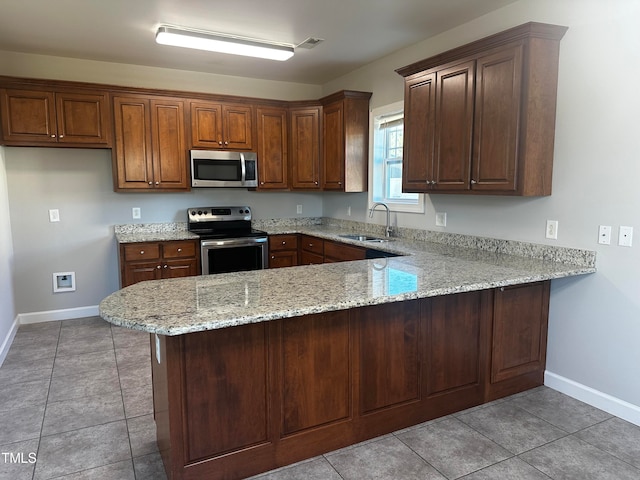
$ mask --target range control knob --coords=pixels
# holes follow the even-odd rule
[[[191,211],[191,215],[194,216],[196,215],[196,211]]]
[[[198,213],[198,215],[202,215],[203,212],[200,210],[196,213]]]

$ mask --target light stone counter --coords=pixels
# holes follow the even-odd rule
[[[399,257],[326,264],[142,282],[115,292],[100,303],[100,316],[113,324],[163,335],[175,335],[336,310],[478,290],[592,273],[596,272],[594,252],[450,234],[444,243],[404,238],[381,244],[344,240],[337,235],[351,232],[348,225],[273,225],[255,226],[271,233],[305,233],[356,245],[404,254]]]

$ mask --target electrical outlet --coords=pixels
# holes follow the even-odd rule
[[[446,212],[436,212],[435,217],[435,225],[438,226],[445,227],[447,223],[447,216]]]
[[[54,222],[58,222],[60,221],[59,210],[57,209],[50,209],[49,212],[49,221],[53,223]]]
[[[600,227],[599,225],[598,242],[599,244],[608,245],[611,243],[611,238],[612,228],[611,226],[607,226],[601,225]]]
[[[302,214],[302,212],[303,206],[301,205],[297,205],[297,209],[296,210],[297,214]]]
[[[620,226],[619,228],[618,245],[621,246],[631,247],[632,245],[633,227],[629,226]]]
[[[558,237],[558,221],[556,220],[547,220],[546,225],[546,238],[551,239],[557,239]]]
[[[347,216],[351,216],[351,206],[348,206],[347,209]]]
[[[135,219],[140,219],[141,217],[141,209],[138,207],[133,207],[132,210],[132,218]]]

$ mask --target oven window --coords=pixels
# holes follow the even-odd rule
[[[219,273],[223,273],[262,269],[263,252],[262,252],[263,246],[237,246],[239,247],[219,248],[208,248],[207,253],[208,265],[210,274]]]
[[[222,160],[211,161],[196,161],[194,163],[194,168],[196,169],[195,176],[198,180],[209,180],[232,181],[236,181],[241,180],[241,168],[239,160],[221,161]]]

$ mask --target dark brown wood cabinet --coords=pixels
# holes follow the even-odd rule
[[[190,101],[191,132],[191,143],[190,148],[199,148],[233,150],[252,150],[254,145],[253,116],[253,106],[249,104],[226,103],[202,101]]]
[[[318,106],[305,106],[303,107],[292,107],[289,112],[290,118],[291,146],[290,150],[291,166],[291,189],[316,190],[321,189],[320,180],[320,116],[322,108]]]
[[[71,146],[106,148],[111,146],[111,119],[107,92],[91,91],[57,91],[51,88],[26,89],[0,88],[0,110],[2,114],[2,122],[3,144],[19,146],[24,145]]]
[[[333,241],[329,240],[324,240],[324,263],[328,263],[337,262],[359,260],[365,259],[366,253],[366,249],[361,247]]]
[[[324,239],[307,235],[300,235],[299,252],[299,265],[305,265],[320,264],[324,263],[324,245],[325,241]]]
[[[298,234],[283,234],[281,235],[270,235],[268,240],[269,242],[269,268],[278,268],[298,265]]]
[[[506,195],[539,196],[551,194],[551,187],[559,49],[559,42],[568,28],[559,26],[536,23],[528,23],[396,70],[405,78],[405,137],[403,167],[403,190],[410,192],[445,193],[480,193]]]
[[[113,153],[114,184],[116,190],[131,191],[165,190],[175,191],[189,190],[188,165],[188,156],[185,140],[184,113],[184,100],[177,98],[133,95],[124,97],[119,96],[113,97],[113,104],[115,135],[115,146]]]
[[[289,188],[288,143],[288,113],[286,108],[265,107],[256,108],[258,140],[257,152],[258,164],[258,189],[285,189]]]
[[[549,281],[536,283],[321,313],[171,337],[163,336],[152,337],[153,398],[159,448],[170,480],[201,478],[222,479],[243,478],[470,407],[542,384]]]
[[[372,94],[368,92],[342,91],[322,99],[322,145],[321,184],[323,190],[334,190],[348,192],[367,192],[368,184],[369,100]]]
[[[119,249],[120,261],[121,285],[123,287],[142,281],[181,277],[198,275],[200,270],[199,253],[199,242],[195,240],[179,240],[181,241],[147,242],[121,244]]]

